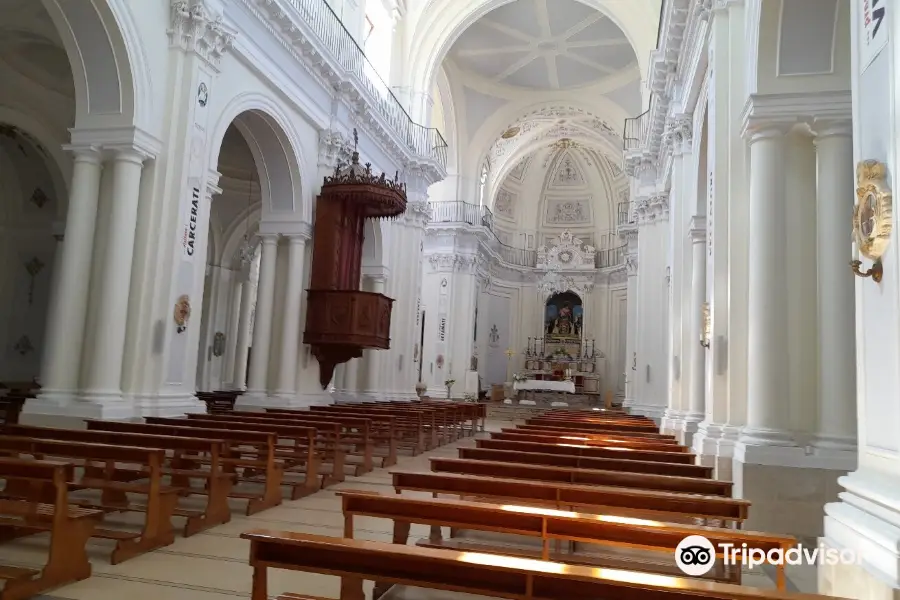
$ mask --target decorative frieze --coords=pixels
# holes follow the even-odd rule
[[[636,201],[636,222],[640,225],[644,225],[653,223],[657,221],[668,219],[669,211],[668,193],[662,193],[650,197],[638,198]]]
[[[232,44],[237,32],[225,24],[221,14],[214,14],[207,5],[207,0],[172,0],[170,7],[171,26],[168,32],[171,44],[187,51],[195,52],[215,68],[219,66],[221,59]]]
[[[318,166],[332,170],[340,163],[344,163],[349,162],[353,151],[353,141],[339,131],[328,129],[323,129],[319,131],[318,156]]]
[[[443,272],[476,273],[478,268],[483,265],[484,259],[477,255],[466,255],[444,253],[428,255],[427,259],[431,267],[432,271],[437,273]]]

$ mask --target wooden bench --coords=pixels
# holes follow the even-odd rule
[[[652,434],[644,432],[622,431],[623,430],[609,431],[599,431],[595,429],[585,428],[580,428],[573,426],[539,425],[518,425],[515,429],[525,432],[531,432],[544,434],[551,433],[571,435],[613,436],[622,438],[633,439],[641,439],[656,442],[678,443],[674,436],[666,434]]]
[[[321,414],[332,414],[336,413],[361,418],[391,417],[393,424],[393,430],[396,437],[397,448],[409,448],[414,456],[424,452],[427,448],[425,426],[425,420],[422,414],[416,413],[408,413],[404,411],[388,410],[351,405],[331,405],[327,406],[314,406],[310,407],[311,412]]]
[[[0,439],[0,454],[15,457],[30,456],[40,460],[51,458],[75,459],[83,474],[68,481],[70,491],[90,489],[102,492],[99,500],[69,498],[69,504],[111,512],[139,512],[145,515],[143,526],[140,532],[117,529],[95,528],[91,536],[117,541],[110,562],[116,564],[133,557],[170,544],[174,541],[172,518],[177,502],[177,488],[162,485],[162,465],[166,454],[162,449],[51,440],[2,435]],[[3,493],[6,497],[40,502],[49,492],[42,487],[19,481],[9,481]],[[146,503],[135,503],[128,499],[128,493],[146,497]],[[146,483],[134,481],[134,470],[140,470]]]
[[[526,442],[491,439],[476,439],[476,447],[498,449],[563,454],[604,458],[618,458],[636,460],[654,461],[666,463],[689,464],[695,464],[695,454],[687,452],[672,452],[635,449],[619,446],[615,447],[609,446],[602,447],[579,444]]]
[[[558,482],[589,485],[598,485],[716,496],[731,497],[733,485],[730,481],[656,474],[635,473],[554,466],[526,464],[519,462],[503,462],[452,458],[434,457],[430,459],[432,472],[453,473],[458,474]]]
[[[8,482],[17,481],[39,486],[47,490],[45,501],[40,501],[0,498],[0,540],[7,541],[38,532],[50,532],[48,559],[42,570],[0,565],[0,580],[5,581],[0,600],[23,600],[69,583],[87,579],[92,572],[86,549],[86,545],[96,525],[103,518],[103,512],[71,505],[68,498],[68,483],[75,467],[70,463],[9,458],[0,458],[0,478]]]
[[[264,414],[279,418],[282,416],[295,417],[311,421],[336,421],[345,427],[359,431],[364,425],[368,427],[369,435],[372,445],[372,467],[374,468],[375,458],[381,458],[381,467],[392,467],[397,464],[397,444],[398,438],[395,432],[394,417],[390,415],[372,414],[364,416],[351,416],[338,412],[332,412],[326,413],[307,410],[295,410],[284,408],[266,408]]]
[[[261,432],[275,435],[274,458],[278,463],[282,474],[281,485],[291,488],[291,499],[298,499],[314,493],[333,480],[343,480],[342,461],[340,452],[334,464],[339,468],[338,474],[333,474],[330,469],[324,473],[321,469],[321,461],[316,446],[316,429],[307,427],[295,427],[288,425],[275,425],[245,422],[229,418],[212,420],[196,418],[174,418],[146,417],[148,423],[179,426],[191,429],[228,430],[239,432]],[[247,464],[243,481],[257,481],[261,470]],[[293,480],[286,477],[289,473],[303,476],[301,480]],[[216,417],[225,415],[203,415],[211,417]],[[279,443],[287,440],[293,443]]]
[[[582,599],[702,600],[834,600],[833,597],[759,589],[687,578],[654,576],[634,571],[611,569],[599,569],[528,559],[427,548],[416,548],[400,545],[270,530],[254,530],[243,533],[241,537],[250,541],[250,564],[253,570],[251,600],[269,600],[267,568],[279,568],[341,577],[339,600],[364,600],[363,583],[368,579],[376,582],[373,600],[378,600],[392,585],[404,585],[518,600]],[[311,597],[284,593],[277,600],[294,600]]]
[[[586,446],[611,447],[621,447],[645,450],[656,450],[666,452],[691,452],[686,446],[665,441],[660,443],[655,440],[649,440],[638,438],[598,436],[570,435],[543,435],[525,431],[521,432],[504,432],[490,432],[490,439],[557,444],[562,443],[574,444]]]
[[[628,431],[636,433],[646,433],[655,435],[659,435],[659,429],[657,425],[653,424],[648,424],[626,420],[617,421],[604,419],[590,419],[574,420],[566,418],[562,418],[558,419],[545,417],[526,419],[526,425],[553,425],[561,427],[595,430],[600,431]]]
[[[354,430],[336,419],[328,420],[307,419],[290,415],[279,415],[266,413],[243,411],[235,411],[226,415],[205,415],[187,414],[187,418],[197,418],[207,420],[219,420],[228,419],[251,423],[262,423],[312,428],[316,430],[316,441],[321,461],[325,463],[332,463],[335,449],[339,449],[343,468],[351,467],[353,475],[358,476],[371,471],[373,467],[372,452],[372,445],[368,429],[368,421],[362,420],[361,431]],[[347,458],[348,452],[360,456],[363,461],[348,463]],[[357,453],[359,447],[362,451]]]
[[[552,507],[561,510],[573,510],[577,507],[589,508],[593,511],[623,516],[708,525],[713,520],[725,526],[740,526],[747,517],[750,503],[745,500],[720,497],[605,486],[572,484],[438,473],[404,472],[392,472],[393,486],[398,494],[404,490],[430,492],[434,494],[451,494],[464,498],[514,499]]]
[[[231,513],[228,503],[228,495],[232,487],[234,475],[224,472],[221,460],[228,452],[228,443],[220,439],[210,439],[96,430],[80,430],[17,425],[5,427],[3,431],[11,435],[31,437],[36,439],[94,443],[164,449],[173,453],[167,457],[161,474],[170,476],[170,486],[178,488],[180,495],[198,494],[207,496],[206,506],[202,510],[176,507],[172,515],[186,518],[183,533],[185,538],[214,526],[229,522]],[[184,462],[192,452],[210,456],[209,469],[188,468]],[[199,489],[191,485],[191,479],[201,479],[204,483]],[[144,474],[136,470],[135,477],[142,478]],[[90,426],[91,420],[86,420]]]
[[[746,545],[765,551],[780,549],[784,551],[796,545],[796,539],[791,536],[636,519],[627,519],[611,515],[595,515],[511,505],[501,505],[445,499],[412,498],[351,490],[336,492],[342,499],[345,538],[354,538],[354,516],[381,518],[393,520],[393,544],[407,544],[411,523],[430,526],[430,536],[417,543],[423,546],[519,555],[576,564],[640,570],[684,576],[677,568],[673,555],[681,540],[692,535],[704,536],[718,548],[721,544]],[[494,548],[464,540],[443,540],[442,527],[448,527],[451,531],[472,530],[540,538],[542,542],[540,551],[535,554],[524,548]],[[614,549],[612,553],[590,556],[576,555],[576,543],[596,544]],[[717,579],[740,583],[740,564],[734,569],[710,575]],[[552,552],[550,541],[569,541],[569,552]],[[777,586],[783,590],[786,583],[784,567],[777,564]]]
[[[641,461],[626,459],[590,457],[571,455],[485,448],[462,447],[458,449],[459,458],[508,462],[522,462],[532,464],[613,471],[683,476],[698,478],[712,478],[714,467],[691,464],[662,463],[655,461]]]
[[[88,420],[87,425],[90,430],[141,433],[224,440],[230,443],[228,454],[221,459],[224,471],[229,474],[235,474],[237,480],[243,480],[261,484],[263,489],[259,492],[237,490],[232,487],[227,497],[247,500],[246,515],[251,515],[282,503],[282,497],[280,488],[283,482],[283,467],[274,457],[278,438],[275,434],[257,431],[194,428],[159,424]],[[211,464],[210,457],[182,455],[179,466],[185,469],[194,469],[203,464]],[[236,471],[239,467],[245,471],[244,477],[238,477]],[[253,472],[252,476],[245,473]]]

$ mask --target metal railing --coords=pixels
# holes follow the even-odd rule
[[[633,223],[634,218],[631,202],[620,202],[617,207],[617,226],[622,226],[628,224]]]
[[[597,251],[595,258],[595,269],[614,267],[625,263],[626,245],[618,246],[620,247]]]
[[[462,201],[442,201],[430,203],[432,213],[430,223],[463,223],[473,226],[482,226],[493,234],[493,241],[491,245],[505,263],[516,266],[533,268],[537,267],[537,251],[525,248],[517,248],[504,243],[500,240],[493,228],[493,214],[488,207],[469,203]],[[625,259],[625,245],[619,247],[597,251],[595,255],[595,268],[605,268],[623,264]]]
[[[374,102],[374,108],[384,119],[388,127],[397,133],[415,154],[432,159],[446,169],[448,145],[438,130],[415,123],[388,86],[382,79],[353,37],[325,0],[286,0],[299,14],[300,19],[310,28],[344,70],[356,79],[368,92]]]
[[[639,149],[645,144],[649,130],[650,116],[650,111],[649,109],[635,118],[626,118],[623,135],[623,147],[626,152]]]

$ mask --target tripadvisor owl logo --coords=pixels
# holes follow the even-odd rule
[[[680,570],[688,576],[699,577],[709,572],[714,565],[716,552],[712,543],[706,537],[694,535],[684,538],[677,546],[675,552],[675,561]]]

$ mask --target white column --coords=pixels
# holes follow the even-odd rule
[[[848,272],[849,243],[846,243],[847,225],[853,209],[855,183],[853,176],[853,149],[851,123],[832,123],[818,130],[815,142],[817,154],[817,269],[818,283],[819,381],[818,428],[812,445],[823,448],[856,452],[857,438],[855,315],[854,279]]]
[[[361,358],[355,358],[350,360],[346,363],[345,374],[345,379],[343,389],[351,395],[355,397],[359,390],[358,380],[359,366]]]
[[[693,434],[705,416],[705,350],[700,343],[704,326],[702,306],[706,298],[706,218],[701,216],[695,216],[691,221],[689,235],[691,240],[692,258],[691,292],[688,319],[686,319],[691,331],[689,348],[690,358],[690,366],[687,410],[684,415],[684,431],[688,434]],[[685,443],[690,446],[690,441],[686,437]]]
[[[784,430],[790,428],[790,401],[788,384],[787,315],[783,308],[787,303],[785,271],[786,238],[784,205],[785,199],[785,130],[777,126],[768,126],[750,132],[749,268],[747,421],[739,439],[742,445],[794,446],[793,437]]]
[[[252,279],[248,276],[242,283],[241,290],[240,309],[235,348],[232,384],[234,390],[246,390],[248,353],[250,342],[250,323],[256,291]]]
[[[638,282],[638,258],[636,254],[627,254],[626,259],[627,281],[626,300],[627,304],[626,329],[626,350],[625,373],[626,383],[625,402],[626,406],[632,405],[636,399],[637,378],[638,374],[636,368],[637,336],[637,326],[638,312],[637,308]]]
[[[367,354],[366,367],[367,371],[366,378],[366,390],[373,398],[381,392],[380,381],[380,367],[381,359],[387,351],[383,351],[371,349],[364,352]],[[374,293],[384,294],[385,286],[385,276],[371,276],[371,291]]]
[[[241,299],[244,282],[239,271],[232,271],[233,275],[230,284],[231,290],[231,297],[226,328],[226,346],[223,363],[222,382],[232,385],[234,381],[235,365],[241,310]]]
[[[121,377],[133,254],[141,176],[145,155],[133,149],[117,151],[112,161],[113,175],[112,203],[110,209],[105,256],[98,258],[103,261],[99,286],[97,313],[100,317],[95,335],[94,354],[90,359],[84,390],[84,399],[99,401],[121,399]]]
[[[262,236],[262,250],[253,335],[252,351],[248,387],[248,395],[261,399],[267,397],[268,379],[268,372],[273,316],[273,307],[277,254],[277,237],[273,235]]]
[[[300,338],[300,316],[304,277],[305,247],[306,237],[292,236],[288,240],[288,279],[285,285],[285,293],[282,341],[280,356],[279,379],[276,395],[287,397],[293,397],[296,393],[296,371]]]
[[[92,148],[75,151],[74,163],[67,214],[65,239],[61,242],[62,252],[54,268],[58,273],[55,297],[51,302],[44,339],[45,345],[42,360],[40,380],[42,385],[41,398],[57,403],[77,390],[89,292],[88,282],[90,278],[102,163],[100,154]]]

